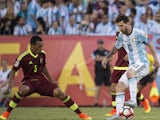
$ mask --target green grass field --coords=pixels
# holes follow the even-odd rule
[[[9,119],[7,120],[80,120],[72,111],[67,108],[63,107],[46,107],[28,108],[23,108],[19,107],[15,109],[14,109]],[[160,120],[160,108],[152,108],[152,109],[151,113],[147,114],[144,113],[143,108],[136,108],[135,110],[134,108],[135,114],[134,120]],[[93,120],[106,120],[106,117],[103,115],[107,112],[112,108],[105,107],[107,108],[101,107],[96,107],[98,108],[92,107],[82,107],[81,110],[90,115],[91,117],[92,115]],[[0,108],[0,113],[1,113],[5,110],[2,108]]]

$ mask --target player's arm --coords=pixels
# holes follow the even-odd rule
[[[156,68],[160,67],[160,62],[159,64],[158,58],[156,54],[155,50],[152,43],[151,42],[148,44],[147,45],[149,48],[152,55],[154,59],[154,64],[155,68]]]
[[[47,70],[46,66],[43,67],[43,72],[50,82],[58,84],[57,83],[54,79],[53,79],[48,71],[48,68]]]
[[[128,61],[128,55],[126,54],[123,58],[124,61]]]
[[[12,91],[11,90],[14,84],[13,80],[15,76],[16,70],[12,69],[9,75],[8,81],[9,85],[8,87],[8,91]]]
[[[114,46],[110,52],[105,56],[107,57],[104,57],[103,61],[102,59],[102,65],[105,69],[106,67],[106,63],[107,65],[109,58],[110,60],[112,56],[118,51],[116,47]]]

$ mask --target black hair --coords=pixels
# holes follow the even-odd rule
[[[37,23],[38,21],[42,27],[45,32],[46,30],[46,24],[43,18],[42,17],[38,17],[37,19]]]
[[[52,5],[56,5],[56,1],[54,0],[49,0],[49,1]]]
[[[43,41],[41,37],[37,35],[36,35],[32,36],[32,38],[30,40],[30,44],[34,44],[35,45],[37,41]]]
[[[132,12],[135,16],[137,13],[137,12],[135,8],[131,8],[131,14]]]
[[[17,23],[21,18],[24,18],[21,16],[17,16],[16,19]]]
[[[130,0],[131,4],[135,6],[136,6],[136,1],[134,0]]]
[[[125,23],[129,22],[129,18],[125,15],[120,15],[122,14],[118,15],[118,16],[115,21],[117,23],[121,21],[123,21]]]

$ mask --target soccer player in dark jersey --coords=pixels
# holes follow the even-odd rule
[[[36,92],[43,96],[58,97],[65,105],[76,113],[77,113],[80,118],[84,120],[89,120],[93,119],[89,116],[81,112],[78,106],[71,98],[61,91],[61,90],[57,84],[57,82],[52,78],[47,69],[45,65],[46,63],[46,57],[45,53],[42,49],[43,45],[43,41],[42,38],[36,35],[32,37],[30,41],[30,49],[27,50],[20,55],[16,60],[14,64],[11,72],[9,78],[9,87],[10,91],[13,85],[13,79],[15,75],[16,71],[22,68],[24,76],[24,77],[22,80],[21,84],[17,93],[15,93],[15,94],[12,100],[11,100],[7,109],[0,117],[1,120],[7,120],[11,112],[17,105],[21,100],[22,98],[27,96],[31,94]]]

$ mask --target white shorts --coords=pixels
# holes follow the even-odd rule
[[[144,77],[149,73],[149,65],[147,65],[143,63],[135,63],[137,64],[130,65],[128,69],[127,71],[126,69],[126,72],[121,76],[122,77],[118,80],[122,82],[128,87],[128,79],[126,74],[130,68],[131,69],[134,69],[136,72],[136,76],[135,77],[137,81],[137,83]]]

